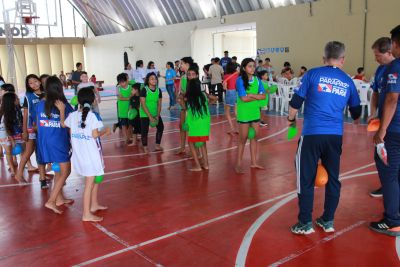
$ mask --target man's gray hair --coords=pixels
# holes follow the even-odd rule
[[[344,57],[345,51],[345,46],[343,43],[336,41],[331,41],[326,44],[324,51],[325,55],[325,59],[329,60],[330,59],[339,59],[342,57]]]

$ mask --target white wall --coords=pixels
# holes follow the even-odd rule
[[[290,61],[296,72],[303,65],[310,67],[321,65],[324,44],[328,41],[335,40],[344,42],[347,48],[345,71],[353,74],[357,67],[361,66],[365,54],[367,74],[372,74],[376,67],[370,47],[376,38],[383,36],[388,36],[390,30],[400,22],[397,14],[400,9],[400,0],[368,0],[367,25],[365,51],[363,53],[364,6],[365,0],[352,0],[352,14],[349,13],[349,0],[321,0],[313,3],[313,16],[309,15],[309,4],[250,12],[226,16],[226,23],[222,26],[217,18],[172,25],[86,39],[85,49],[86,53],[87,70],[91,73],[95,73],[99,80],[105,80],[106,84],[115,84],[115,76],[123,70],[123,54],[125,46],[134,46],[134,52],[128,50],[129,60],[133,64],[136,59],[143,59],[146,63],[150,60],[155,61],[157,67],[163,70],[166,62],[190,55],[202,66],[213,56],[212,43],[212,33],[216,27],[246,24],[251,23],[256,24],[257,38],[257,47],[262,48],[287,46],[291,48],[289,53],[275,53],[262,55],[265,57],[270,57],[275,67],[279,69],[285,61]],[[165,40],[165,45],[161,47],[155,40]]]

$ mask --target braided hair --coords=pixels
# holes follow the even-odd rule
[[[81,127],[83,130],[86,126],[86,120],[89,110],[90,112],[91,106],[95,100],[95,95],[92,88],[90,87],[83,87],[85,88],[81,88],[78,93],[78,102],[80,105],[82,109]]]

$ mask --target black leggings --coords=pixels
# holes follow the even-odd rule
[[[150,124],[150,119],[148,118],[140,118],[141,122],[141,135],[142,145],[147,147],[148,135]],[[159,117],[159,119],[158,123],[156,127],[157,128],[156,137],[156,144],[160,145],[162,137],[164,128],[164,125],[161,117]]]

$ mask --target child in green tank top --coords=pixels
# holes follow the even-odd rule
[[[156,137],[156,142],[155,151],[161,151],[164,149],[160,146],[163,133],[164,127],[162,119],[160,115],[161,111],[162,103],[162,93],[158,86],[158,79],[155,73],[151,72],[152,73],[147,74],[145,81],[144,88],[141,89],[140,94],[140,107],[139,112],[141,123],[141,137],[143,148],[145,153],[148,153],[147,143],[148,139],[148,133],[150,125],[157,128]]]
[[[265,113],[268,108],[269,98],[270,91],[270,87],[268,81],[268,72],[265,70],[258,72],[258,76],[261,81],[266,93],[266,99],[261,101],[260,102],[260,109],[261,117],[260,126],[268,126],[267,121],[267,117]]]
[[[118,115],[119,123],[122,129],[122,134],[126,144],[129,144],[130,140],[129,139],[128,129],[129,123],[128,119],[129,101],[131,94],[131,87],[128,83],[128,77],[126,73],[122,73],[117,76],[118,87],[117,88],[118,95],[117,96],[117,101]]]
[[[182,74],[180,81],[179,91],[177,99],[177,101],[180,106],[180,121],[179,125],[180,135],[180,148],[178,152],[175,154],[185,154],[186,152],[186,139],[187,133],[183,128],[183,124],[185,123],[186,113],[186,109],[185,96],[187,89],[187,84],[188,80],[186,74],[190,66],[194,63],[192,58],[190,57],[185,57],[181,59],[180,64],[180,70],[185,74]]]
[[[187,73],[189,80],[185,99],[187,110],[186,121],[188,125],[188,139],[189,147],[196,166],[188,170],[193,171],[201,171],[203,168],[207,170],[209,169],[207,147],[206,143],[209,139],[211,124],[210,112],[209,112],[207,95],[201,90],[201,83],[199,79],[198,67],[194,66],[189,69]],[[198,152],[203,156],[203,162],[201,164],[199,159]],[[197,147],[199,151],[195,151]]]
[[[261,81],[254,75],[255,71],[255,61],[250,58],[246,58],[241,62],[240,74],[236,83],[236,87],[238,95],[237,106],[237,119],[239,126],[239,136],[237,160],[235,170],[239,174],[244,173],[242,167],[242,159],[245,145],[248,138],[249,128],[252,127],[255,132],[255,137],[250,140],[251,164],[250,168],[259,169],[265,169],[257,163],[257,154],[258,139],[257,134],[259,129],[260,113],[260,104],[266,99],[265,91]]]

